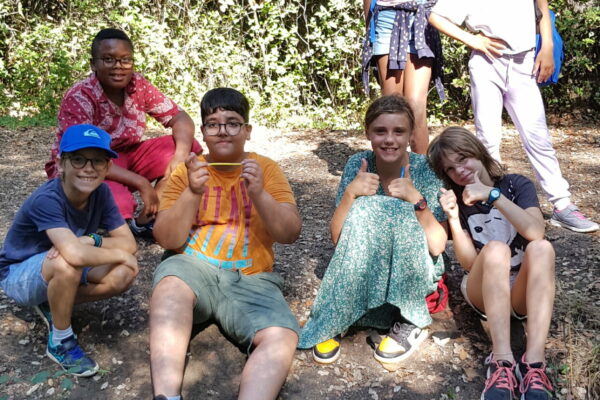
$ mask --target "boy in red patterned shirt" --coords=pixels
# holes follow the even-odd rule
[[[176,165],[184,160],[190,151],[201,153],[201,147],[194,137],[194,123],[187,113],[133,69],[133,43],[123,31],[116,29],[103,29],[95,36],[91,48],[91,65],[93,73],[86,79],[77,83],[65,94],[59,110],[57,136],[52,148],[51,159],[45,166],[49,178],[56,178],[56,161],[58,153],[58,144],[65,130],[71,126],[81,124],[92,124],[108,132],[112,137],[111,148],[119,154],[108,174],[106,182],[109,186],[122,215],[128,222],[134,234],[150,233],[151,224],[145,226],[157,212],[162,182],[153,187],[151,183],[169,175]],[[146,126],[146,113],[166,127],[172,129],[172,135],[142,141]],[[137,204],[132,193],[139,190],[144,206],[136,222],[133,218]]]

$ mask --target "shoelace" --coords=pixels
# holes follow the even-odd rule
[[[514,390],[517,386],[517,382],[511,367],[504,366],[497,362],[492,362],[496,364],[496,369],[492,375],[487,379],[485,390],[489,390],[493,386],[500,389],[505,389],[510,390],[512,396],[514,394]]]
[[[528,370],[521,383],[519,389],[521,393],[526,393],[530,388],[534,390],[545,390],[552,391],[553,389],[551,384],[547,376],[544,371],[544,367],[536,368],[528,366]]]

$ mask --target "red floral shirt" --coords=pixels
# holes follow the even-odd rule
[[[58,154],[59,144],[65,130],[72,125],[83,124],[93,124],[108,132],[112,136],[111,148],[118,152],[134,144],[141,142],[146,128],[146,114],[150,115],[164,126],[181,110],[178,105],[162,93],[139,73],[134,73],[130,82],[126,88],[123,106],[118,106],[109,100],[93,72],[88,78],[77,83],[67,91],[62,101],[58,115],[58,127],[54,144],[52,145],[51,160],[46,169],[52,165]]]

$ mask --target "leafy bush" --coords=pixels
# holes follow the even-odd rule
[[[135,44],[137,69],[193,115],[197,115],[202,94],[212,87],[227,85],[241,89],[252,100],[254,120],[275,126],[352,128],[356,126],[367,102],[361,85],[360,54],[364,27],[361,2],[346,0],[213,0],[200,1],[154,0],[107,0],[103,2],[80,0],[42,2],[34,0],[5,0],[0,6],[0,115],[19,117],[41,114],[40,122],[54,119],[63,93],[75,82],[89,74],[89,46],[95,33],[105,27],[119,27],[130,35]],[[558,15],[558,25],[565,39],[567,58],[560,84],[543,90],[551,110],[570,111],[577,107],[599,108],[600,100],[598,89],[600,16],[599,8],[570,0],[557,0],[552,4]],[[430,91],[429,113],[432,120],[469,117],[470,109],[466,63],[469,51],[456,42],[443,37],[448,102],[440,105],[435,90]]]

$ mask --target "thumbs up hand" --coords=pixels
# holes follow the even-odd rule
[[[346,191],[354,198],[361,196],[365,196],[374,195],[377,191],[379,184],[379,176],[376,174],[367,172],[367,160],[363,158],[361,161],[361,166],[357,175],[351,183],[347,186]]]
[[[457,198],[453,190],[448,190],[441,188],[441,194],[439,198],[440,205],[447,216],[449,220],[459,219],[459,209],[457,203]]]
[[[418,190],[414,187],[413,182],[411,178],[410,171],[410,164],[405,165],[407,166],[402,167],[400,177],[393,180],[388,187],[388,190],[391,196],[404,200],[413,204],[417,202],[423,197]]]
[[[479,201],[486,201],[492,188],[482,183],[479,177],[479,171],[475,171],[474,175],[474,179],[473,183],[466,185],[463,192],[463,201],[465,204],[470,206],[474,204]]]

